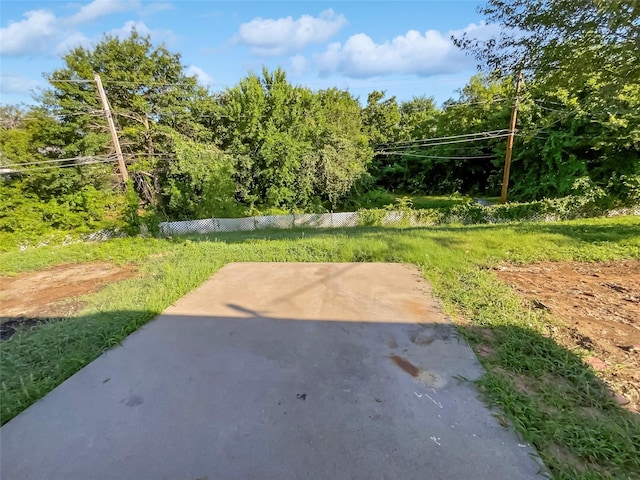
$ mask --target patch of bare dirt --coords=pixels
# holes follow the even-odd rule
[[[625,260],[612,262],[592,263],[570,262],[545,262],[521,266],[507,264],[497,268],[498,277],[515,288],[533,308],[547,310],[553,317],[563,320],[564,324],[554,328],[554,340],[570,349],[582,348],[594,354],[587,361],[597,373],[617,393],[616,400],[632,409],[640,412],[640,260]]]
[[[83,303],[77,300],[77,297],[98,291],[107,284],[137,275],[133,266],[119,266],[108,263],[97,262],[56,266],[42,271],[22,273],[16,276],[0,276],[0,338],[9,338],[18,326],[31,326],[48,319],[72,316],[83,308]]]

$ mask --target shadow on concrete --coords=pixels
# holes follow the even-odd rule
[[[365,321],[281,318],[237,304],[227,304],[232,316],[192,316],[164,314],[96,360],[0,430],[3,459],[0,473],[3,479],[56,478],[297,478],[308,474],[314,478],[421,478],[430,471],[434,478],[537,478],[541,467],[528,442],[547,454],[559,445],[568,450],[562,459],[579,465],[606,465],[606,459],[584,458],[559,426],[553,446],[541,431],[562,424],[563,403],[546,413],[540,396],[556,392],[575,409],[590,412],[583,428],[625,443],[623,426],[639,418],[617,407],[607,386],[573,353],[534,331],[514,326],[478,327],[382,318]],[[79,342],[93,340],[86,330],[57,339],[56,334],[69,320],[33,319],[36,324],[2,343],[3,411],[12,400],[25,401],[24,365],[29,365],[34,380],[64,367]],[[518,439],[500,425],[478,399],[474,381],[524,430]],[[144,321],[152,312],[112,311],[111,318]],[[486,377],[461,336],[471,340],[491,373]],[[79,317],[71,321],[89,325],[97,319]],[[542,391],[526,378],[543,379]],[[31,348],[46,339],[45,351]]]
[[[231,315],[177,315],[165,313],[124,340],[123,344],[105,353],[0,429],[3,460],[0,470],[3,479],[60,478],[176,478],[273,479],[309,477],[323,479],[348,478],[423,478],[427,472],[435,478],[537,478],[541,465],[531,458],[535,451],[499,424],[481,401],[471,380],[479,378],[483,370],[451,324],[376,317],[372,321],[282,318],[238,304],[225,304]],[[34,326],[31,333],[19,332],[1,345],[10,367],[14,347],[38,335],[56,343],[52,336],[65,321]],[[58,357],[43,358],[42,351],[27,353],[20,361],[32,363],[34,375],[73,354],[73,341],[60,339]],[[19,397],[24,382],[3,369],[10,400]],[[111,312],[115,318],[132,318],[136,312]]]

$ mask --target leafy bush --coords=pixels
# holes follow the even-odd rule
[[[610,179],[607,186],[607,190],[610,192],[610,196],[614,198],[616,206],[627,206],[640,205],[640,174],[626,175],[620,175],[614,174]]]
[[[394,201],[394,195],[384,189],[378,188],[366,192],[354,199],[353,204],[355,209],[361,208],[362,209],[375,209],[382,208]]]
[[[97,190],[92,186],[85,186],[78,191],[54,199],[44,200],[39,198],[34,194],[23,190],[20,182],[7,185],[0,184],[0,232],[2,249],[14,248],[19,244],[23,245],[40,243],[47,237],[53,236],[63,238],[70,233],[79,234],[86,233],[100,229],[114,227],[120,224],[118,211],[122,204],[122,199],[117,195]]]
[[[457,223],[467,224],[498,223],[514,221],[552,221],[594,217],[606,214],[611,208],[612,203],[611,198],[604,189],[596,185],[587,177],[581,177],[574,181],[573,188],[574,194],[559,198],[529,202],[492,205],[486,206],[471,201],[447,208],[413,210],[411,200],[406,197],[396,200],[396,204],[388,205],[383,209],[359,209],[359,224],[365,226],[404,225],[433,225]],[[633,176],[624,178],[627,193],[626,206],[640,206],[640,178]],[[393,218],[389,216],[391,211],[401,214]]]
[[[385,225],[385,220],[388,210],[384,209],[359,209],[358,212],[358,225],[363,226],[381,226]]]
[[[199,143],[181,138],[177,134],[174,138],[176,157],[170,162],[167,183],[164,192],[167,216],[175,219],[186,220],[201,218],[222,217],[236,217],[241,215],[241,209],[234,197],[236,187],[233,178],[233,170],[232,159],[213,145]]]

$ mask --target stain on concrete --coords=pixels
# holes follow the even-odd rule
[[[424,346],[429,345],[437,340],[446,341],[451,337],[451,327],[448,325],[440,325],[436,324],[436,325],[429,326],[417,331],[414,331],[411,335],[410,339],[413,344]]]
[[[389,348],[394,349],[398,348],[398,344],[396,339],[394,335],[390,334],[389,334],[386,340],[386,343]]]
[[[407,311],[411,313],[413,317],[424,319],[429,316],[429,310],[423,302],[408,299],[403,302],[403,305]]]
[[[422,370],[418,375],[418,379],[428,387],[435,388],[442,388],[447,384],[447,380],[440,375],[432,371],[426,370]]]
[[[417,378],[420,372],[419,368],[414,365],[403,357],[396,355],[391,355],[390,358],[394,363],[404,371],[410,375]]]
[[[140,405],[143,403],[143,398],[134,394],[130,394],[128,398],[124,401],[125,405],[132,407]]]

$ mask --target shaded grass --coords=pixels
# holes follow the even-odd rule
[[[429,196],[423,195],[407,195],[413,201],[413,208],[418,209],[448,209],[454,206],[463,204],[470,200],[469,197],[458,195]]]
[[[556,479],[586,479],[640,478],[640,423],[638,417],[621,409],[612,399],[609,391],[580,358],[552,340],[550,326],[555,320],[527,308],[510,288],[500,282],[489,267],[504,261],[568,260],[595,261],[640,257],[640,221],[639,217],[583,220],[550,224],[519,224],[435,227],[414,229],[362,228],[339,230],[279,230],[166,239],[118,239],[103,243],[51,247],[0,254],[0,274],[40,269],[57,264],[97,260],[139,264],[142,276],[114,284],[84,299],[88,304],[81,317],[50,323],[19,332],[0,346],[1,397],[0,418],[4,423],[109,348],[113,346],[187,292],[196,287],[226,263],[236,261],[408,262],[418,265],[429,280],[451,316],[457,319],[460,331],[476,350],[484,346],[489,354],[480,358],[488,372],[478,383],[487,400],[497,406],[528,442],[535,446]]]

